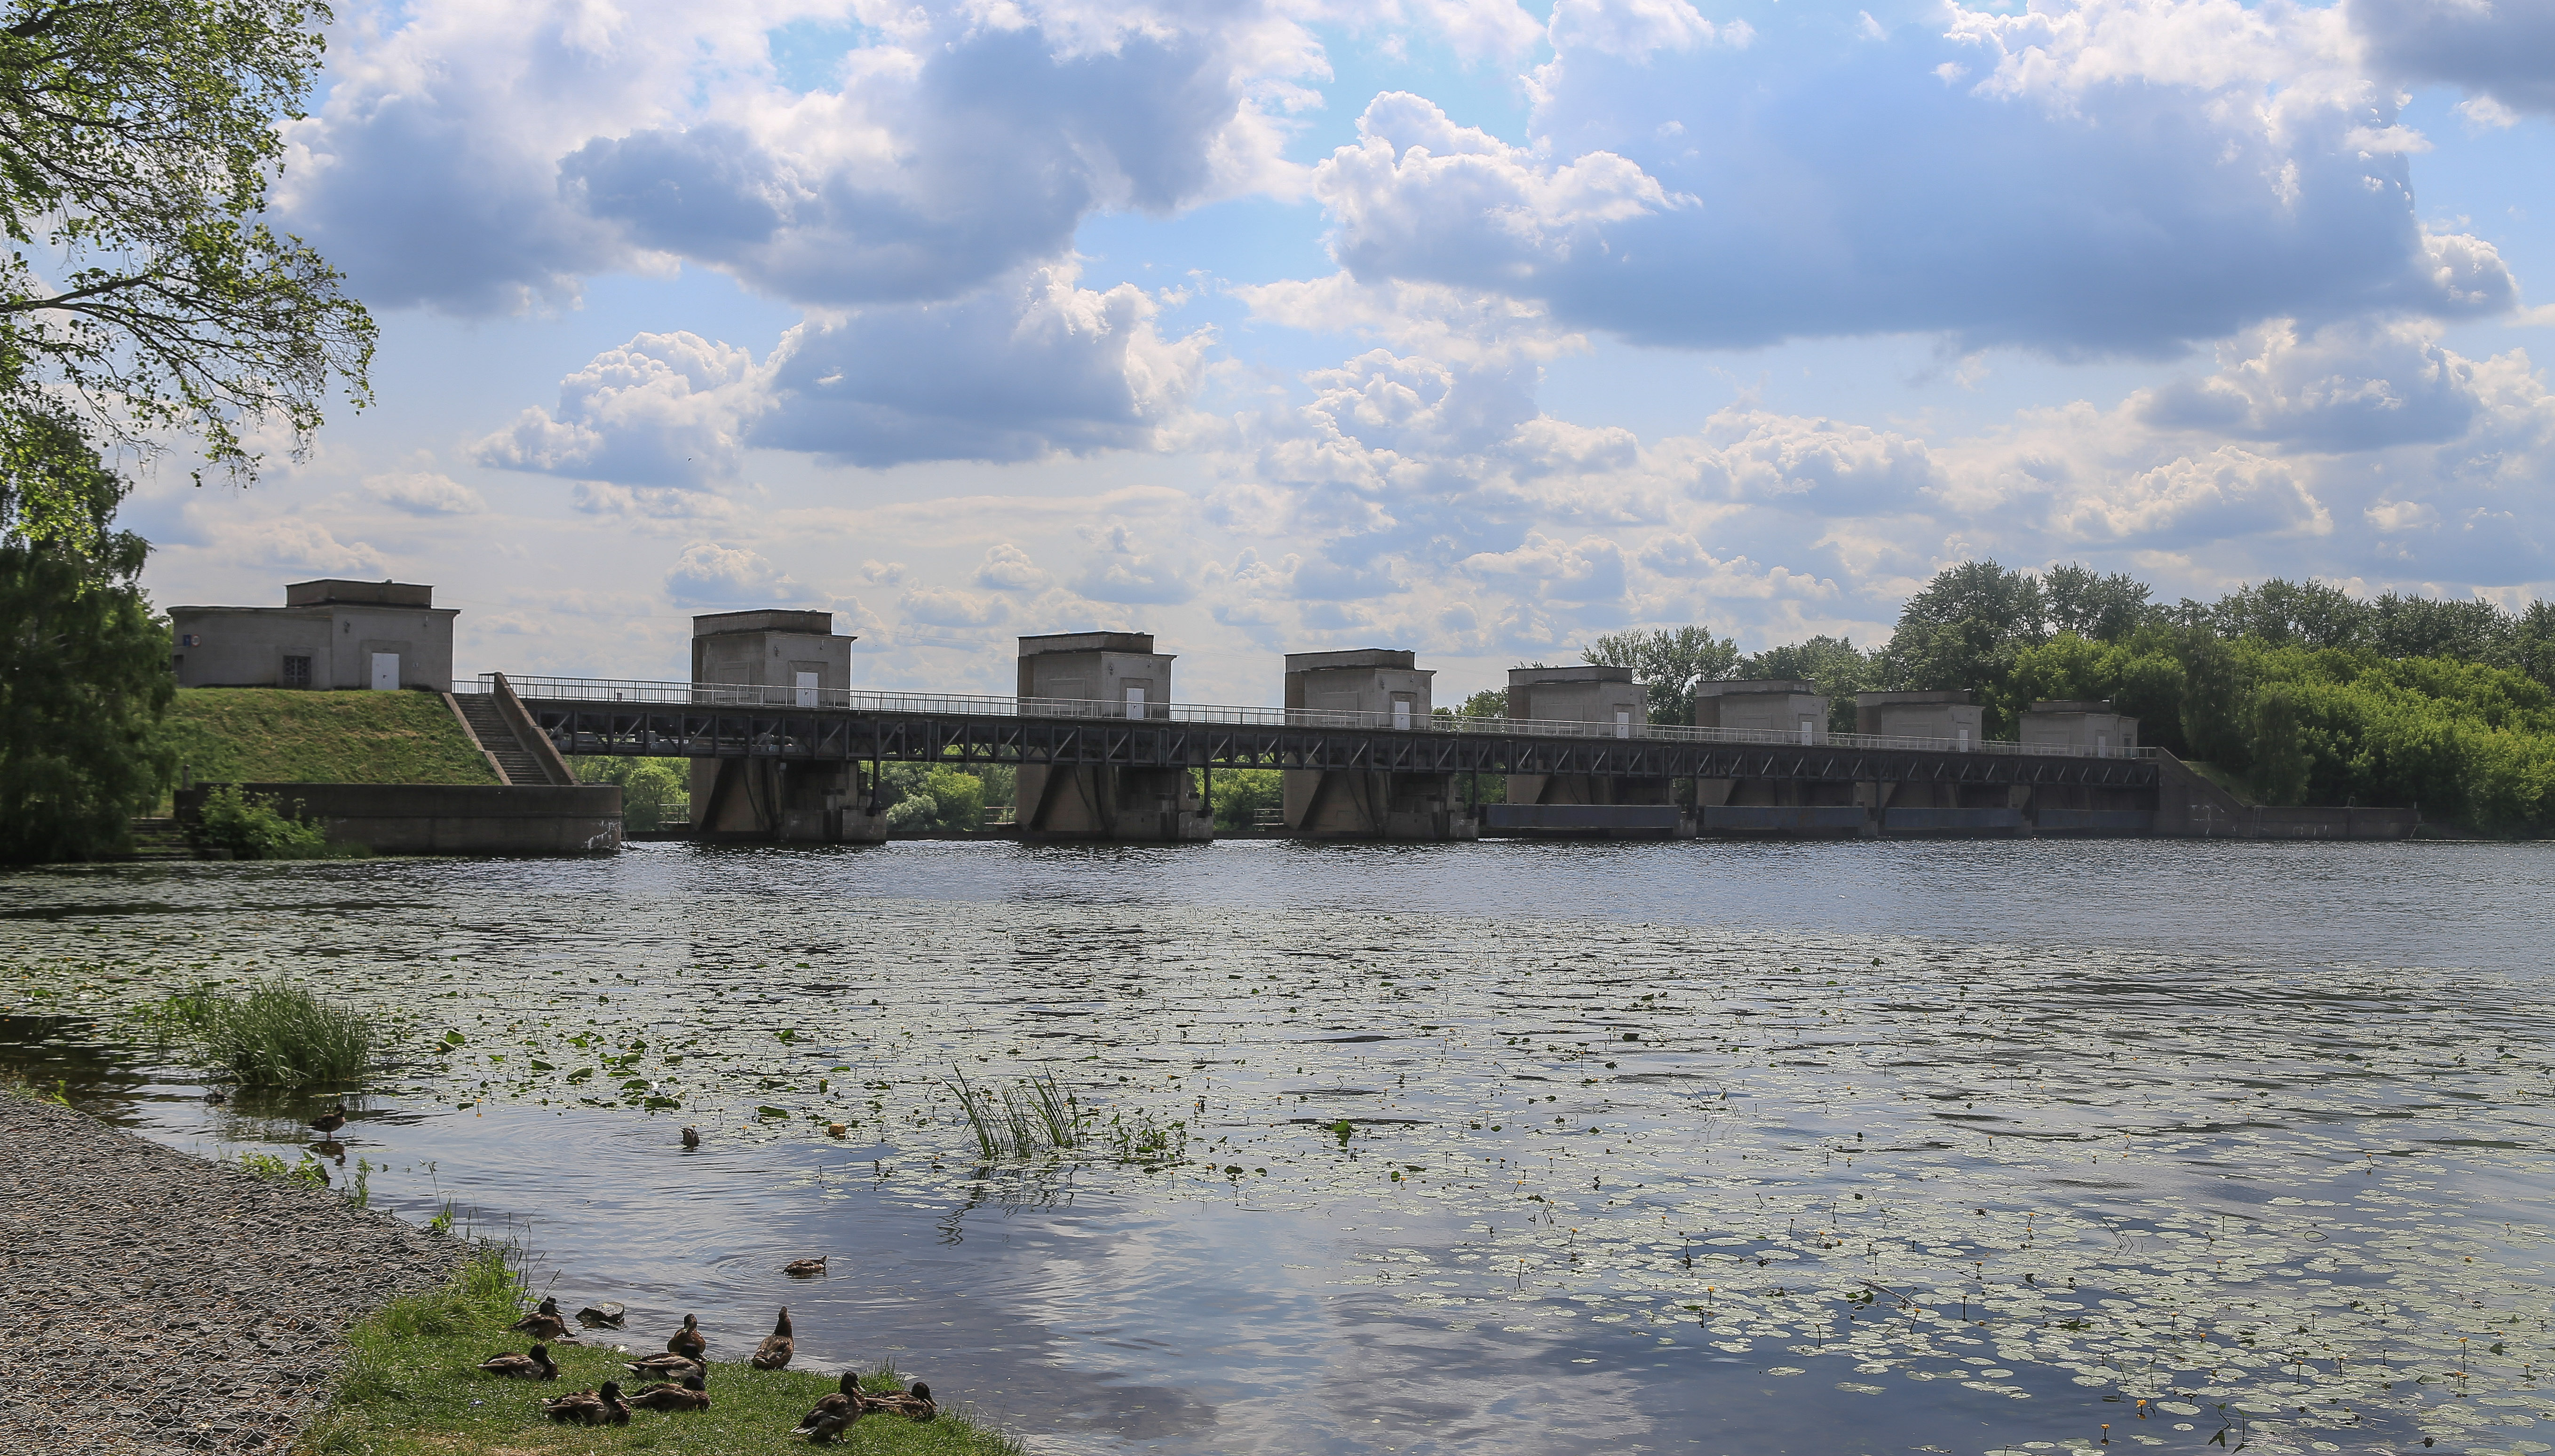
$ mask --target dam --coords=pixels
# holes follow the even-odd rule
[[[1170,696],[1172,661],[1146,633],[1081,633],[1023,638],[1016,694],[854,690],[847,639],[831,635],[828,613],[765,610],[697,618],[694,681],[484,674],[480,690],[561,755],[679,757],[693,762],[693,836],[775,842],[876,842],[887,837],[880,769],[888,762],[1010,766],[1018,772],[1017,832],[1023,839],[1176,843],[1211,838],[1216,770],[1276,770],[1285,775],[1285,832],[1302,837],[1433,842],[1501,835],[1570,838],[2188,835],[2202,837],[2401,838],[2413,830],[2407,809],[2254,809],[2135,735],[2135,722],[2095,701],[2034,703],[2017,742],[1980,737],[1980,710],[1959,693],[1866,693],[1857,698],[1857,726],[1892,731],[1830,732],[1827,701],[1807,682],[1702,683],[1693,724],[1648,722],[1643,686],[1624,667],[1519,668],[1511,674],[1511,717],[1460,716],[1433,708],[1428,674],[1407,652],[1376,650],[1290,655],[1283,707],[1183,703]]]

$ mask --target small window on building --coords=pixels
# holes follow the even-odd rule
[[[283,660],[282,685],[289,688],[309,688],[312,684],[312,658],[305,656],[285,656]]]

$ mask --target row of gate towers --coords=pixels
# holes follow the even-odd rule
[[[744,758],[693,761],[691,829],[696,838],[868,843],[887,837],[887,807],[875,766]],[[1024,839],[1172,842],[1212,838],[1211,783],[1184,769],[1018,765],[1014,823]],[[1282,825],[1294,835],[1423,841],[1475,838],[1481,821],[1460,774],[1294,768],[1283,772]],[[1134,718],[1168,716],[1174,660],[1143,632],[1087,632],[1020,637],[1016,690],[1026,716],[1040,698]],[[853,637],[835,633],[826,610],[764,609],[695,616],[693,682],[842,690],[851,686]],[[1286,655],[1283,703],[1287,710],[1364,713],[1395,724],[1432,714],[1432,676],[1407,650],[1356,650]],[[1577,666],[1516,668],[1509,673],[1507,717],[1624,726],[1648,722],[1645,688],[1626,667]],[[1826,738],[1827,700],[1805,681],[1704,683],[1697,724]],[[1859,694],[1859,729],[1968,743],[1980,737],[1980,709],[1958,692]],[[1667,804],[1672,787],[1663,779],[1522,774],[1507,776],[1502,800],[1513,805]],[[1754,790],[1797,799],[1797,786],[1694,785],[1698,801],[1741,802]],[[2091,703],[2044,706],[2109,710]]]

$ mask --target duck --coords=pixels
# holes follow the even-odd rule
[[[628,1425],[630,1409],[621,1399],[619,1383],[607,1381],[596,1391],[580,1392],[542,1402],[544,1413],[552,1421],[590,1425]]]
[[[785,1266],[784,1274],[795,1277],[809,1277],[825,1274],[830,1255],[816,1258],[794,1260]]]
[[[818,1445],[828,1444],[870,1408],[870,1399],[859,1388],[857,1372],[846,1370],[840,1378],[838,1392],[821,1397],[791,1432]]]
[[[794,1338],[787,1306],[780,1309],[774,1332],[763,1339],[750,1359],[750,1364],[757,1370],[774,1371],[786,1369],[794,1353]]]
[[[638,1374],[677,1381],[688,1376],[706,1377],[706,1364],[669,1352],[629,1363],[627,1368]]]
[[[907,1394],[865,1397],[874,1407],[905,1415],[913,1421],[929,1421],[937,1415],[936,1401],[932,1396],[927,1384],[917,1380]]]
[[[669,1412],[707,1410],[711,1404],[711,1397],[706,1394],[703,1379],[697,1375],[687,1375],[677,1384],[660,1384],[644,1388],[629,1402],[632,1407]]]
[[[577,1311],[576,1317],[579,1323],[589,1328],[621,1328],[625,1322],[626,1312],[622,1306],[615,1302],[607,1301],[597,1305],[590,1305]]]
[[[514,1331],[527,1333],[545,1341],[564,1338],[567,1334],[567,1326],[560,1316],[555,1299],[546,1296],[535,1310],[521,1317],[508,1328]]]
[[[681,1146],[686,1150],[697,1150],[701,1144],[700,1134],[695,1127],[687,1126],[681,1130],[680,1138]]]
[[[324,1136],[333,1134],[347,1123],[347,1109],[341,1098],[333,1108],[307,1123],[310,1128]]]
[[[481,1372],[505,1378],[548,1381],[557,1379],[558,1369],[545,1344],[534,1344],[528,1354],[502,1353],[491,1357],[477,1367]]]
[[[229,1095],[223,1088],[215,1087],[205,1093],[202,1100],[208,1105],[215,1106],[225,1105],[229,1100]]]
[[[685,1314],[681,1330],[668,1340],[666,1348],[669,1352],[684,1356],[696,1362],[705,1360],[706,1340],[699,1332],[695,1315]]]

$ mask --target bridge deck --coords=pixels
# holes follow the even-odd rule
[[[1428,774],[1556,774],[1627,778],[1696,778],[2146,788],[2158,783],[2157,762],[2143,754],[2101,756],[1987,742],[1963,748],[1940,740],[1868,738],[1849,734],[1805,745],[1778,735],[1708,729],[1474,719],[1386,720],[1380,715],[1156,705],[1159,717],[1128,718],[1117,704],[816,691],[530,679],[512,685],[536,722],[563,754],[774,759],[810,762],[883,761],[1177,768],[1314,769]],[[678,693],[693,701],[649,701]]]

